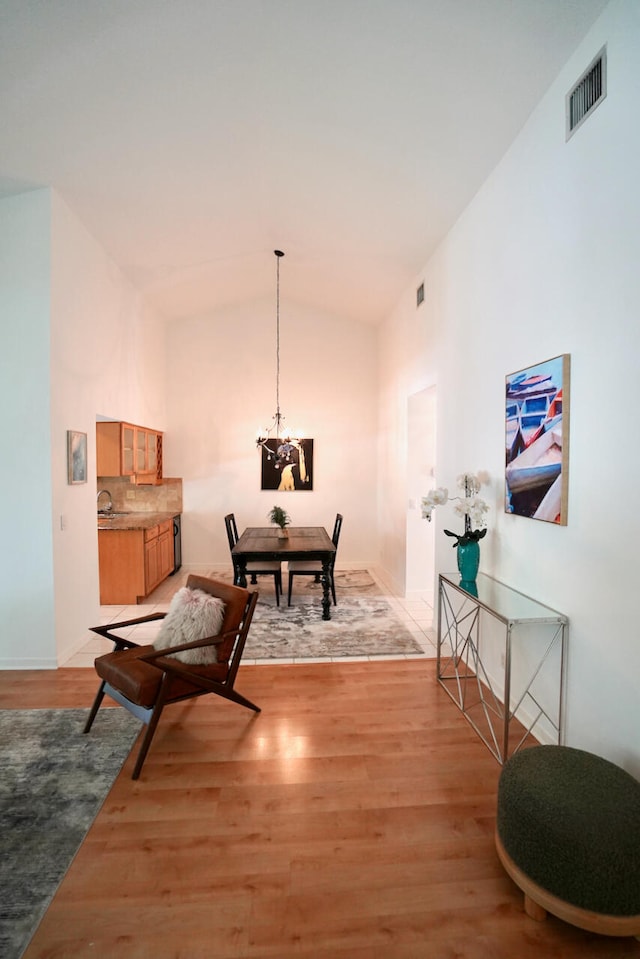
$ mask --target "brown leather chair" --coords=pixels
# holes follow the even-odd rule
[[[141,645],[117,635],[112,631],[138,624],[163,619],[166,613],[156,613],[130,620],[90,628],[96,633],[113,641],[115,645],[112,652],[98,657],[94,663],[101,682],[83,732],[90,730],[105,694],[117,702],[148,725],[131,778],[138,779],[164,706],[212,693],[260,713],[260,708],[235,691],[234,684],[259,593],[190,574],[186,584],[188,588],[201,590],[222,600],[225,605],[222,626],[218,635],[157,650],[150,645]],[[214,645],[216,652],[216,661],[208,665],[188,665],[168,655],[179,651]]]

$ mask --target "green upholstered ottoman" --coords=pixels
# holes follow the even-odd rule
[[[496,849],[504,868],[525,894],[525,912],[534,919],[544,919],[548,912],[578,927],[598,933],[616,936],[640,936],[640,783],[616,765],[591,753],[565,746],[536,746],[516,752],[504,765],[499,782],[496,831]]]

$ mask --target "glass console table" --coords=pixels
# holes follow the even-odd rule
[[[502,763],[528,740],[561,743],[563,726],[565,653],[568,619],[562,614],[480,572],[475,583],[462,585],[458,574],[439,574],[437,632],[437,679],[456,704],[498,761]]]

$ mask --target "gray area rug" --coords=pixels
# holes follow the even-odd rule
[[[367,570],[348,570],[344,571],[335,571],[334,576],[337,598],[340,603],[340,594],[375,595],[380,594],[380,588]],[[297,602],[300,597],[314,595],[322,595],[322,586],[311,576],[296,576],[294,580],[292,596],[292,604]],[[262,576],[257,579],[260,590],[260,600],[275,603],[273,583],[273,577],[267,576]],[[213,571],[208,574],[211,578],[231,583],[234,579],[231,571],[225,572]],[[285,604],[288,587],[288,578],[286,566],[283,566],[282,573]],[[188,574],[184,573],[184,582],[180,581],[177,585],[184,585]]]
[[[379,593],[379,588],[367,570],[350,570],[346,571],[335,571],[334,579],[338,601],[340,601],[339,592],[347,595],[351,592],[360,595],[373,595]],[[306,594],[321,594],[322,590],[321,584],[315,582],[315,578],[308,576],[302,577],[298,576],[294,578],[292,597],[292,603],[296,602],[296,597]],[[288,577],[286,572],[283,568],[283,589],[288,590]]]
[[[367,570],[336,571],[334,576],[338,606],[331,606],[331,621],[322,621],[322,586],[312,577],[295,577],[291,607],[287,607],[288,576],[283,568],[283,595],[280,607],[276,606],[273,577],[263,576],[258,578],[259,599],[249,633],[244,655],[245,660],[339,658],[399,655],[423,655],[423,649],[398,618]],[[233,581],[232,571],[210,573],[211,578],[229,582]],[[185,585],[181,580],[174,586]]]
[[[261,590],[260,598],[249,633],[244,655],[246,659],[310,658],[380,656],[412,654],[422,654],[423,650],[397,617],[384,597],[362,595],[350,596],[338,593],[338,606],[331,606],[331,620],[322,620],[321,588],[310,588],[297,591],[291,607],[287,607],[285,596],[280,607],[276,607],[273,595],[262,598],[267,590]]]
[[[2,824],[0,839],[0,956],[4,959],[17,959],[22,955],[131,749],[140,729],[140,722],[123,709],[105,709],[101,711],[90,733],[86,736],[81,733],[88,714],[86,709],[43,710],[0,710],[0,820]]]

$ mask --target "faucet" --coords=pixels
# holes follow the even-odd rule
[[[113,506],[112,497],[110,491],[106,489],[103,489],[98,491],[97,495],[98,513],[103,512],[109,512],[113,510]],[[106,494],[108,497],[108,503],[102,511],[99,507],[100,497],[102,494]]]

